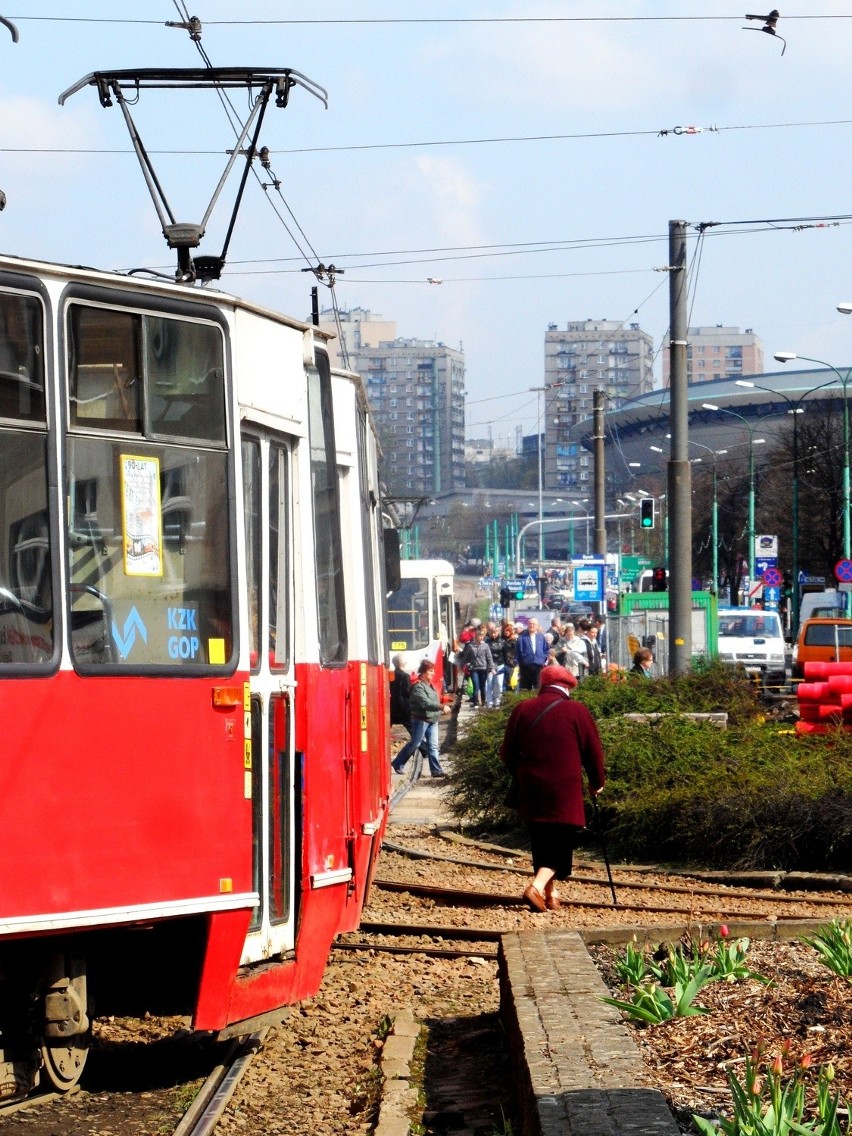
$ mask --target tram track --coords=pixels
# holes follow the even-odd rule
[[[614,884],[621,890],[653,891],[667,894],[697,896],[705,898],[739,898],[777,903],[803,903],[801,896],[788,894],[780,890],[762,891],[740,885],[723,885],[717,886],[661,883],[657,881],[650,883],[615,879]],[[495,871],[518,875],[524,871],[522,867],[447,856],[386,841],[385,850],[416,859],[423,859],[485,871]],[[838,897],[808,894],[806,902],[817,906],[849,906],[849,896],[839,892]],[[610,887],[608,878],[601,876],[591,876],[575,873],[571,878],[572,884],[593,887]],[[519,858],[528,858],[527,854],[517,851],[512,854]]]
[[[212,1070],[193,1102],[175,1129],[173,1136],[204,1136],[213,1131],[254,1057],[261,1049],[268,1030],[264,1029],[233,1041],[225,1059]]]

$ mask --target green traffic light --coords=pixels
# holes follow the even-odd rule
[[[515,600],[523,600],[525,595],[524,591],[520,590],[514,594]]]

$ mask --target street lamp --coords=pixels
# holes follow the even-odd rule
[[[749,436],[749,491],[748,514],[748,567],[750,584],[754,582],[755,568],[755,481],[754,445],[766,443],[764,438],[754,439],[754,428],[744,416],[735,411],[709,403],[703,403],[701,408],[734,416],[744,423]]]
[[[788,404],[788,413],[792,415],[793,427],[793,474],[792,497],[792,571],[794,594],[790,621],[791,635],[794,640],[798,632],[799,614],[799,532],[798,524],[799,494],[798,415],[805,413],[800,403],[813,392],[835,384],[833,380],[808,389],[797,399],[793,399],[778,390],[756,384],[747,380],[735,380],[735,385],[745,388],[760,390],[780,398]],[[773,357],[779,362],[786,362],[795,357],[790,353],[779,352]]]
[[[843,485],[843,557],[849,560],[852,555],[852,533],[850,518],[850,429],[847,386],[852,374],[852,369],[846,372],[845,376],[832,365],[822,360],[789,352],[779,352],[773,357],[779,362],[785,363],[799,359],[826,367],[835,374],[843,389],[843,432],[844,454]],[[840,304],[836,308],[844,314],[852,313],[852,305]]]
[[[717,467],[716,460],[717,456],[727,454],[727,449],[715,450],[689,438],[688,443],[705,450],[712,455],[712,485],[713,489],[711,519],[712,561],[712,593],[717,595],[719,582],[718,549],[719,545],[718,536],[718,507],[717,484]],[[692,463],[702,463],[702,458],[694,458]]]

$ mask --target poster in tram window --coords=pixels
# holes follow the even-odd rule
[[[160,464],[157,458],[120,455],[124,562],[126,575],[136,577],[159,577],[163,575],[162,545],[162,511],[160,489]]]

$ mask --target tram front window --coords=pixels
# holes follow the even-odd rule
[[[69,552],[71,650],[77,668],[199,668],[230,665],[234,651],[229,458],[225,443],[224,351],[219,327],[95,307],[72,307],[69,322],[69,391],[72,431],[68,439],[66,496]]]
[[[388,625],[391,650],[396,651],[425,649],[429,645],[428,580],[424,578],[412,578],[403,580],[399,589],[391,594],[387,601],[388,615]]]

